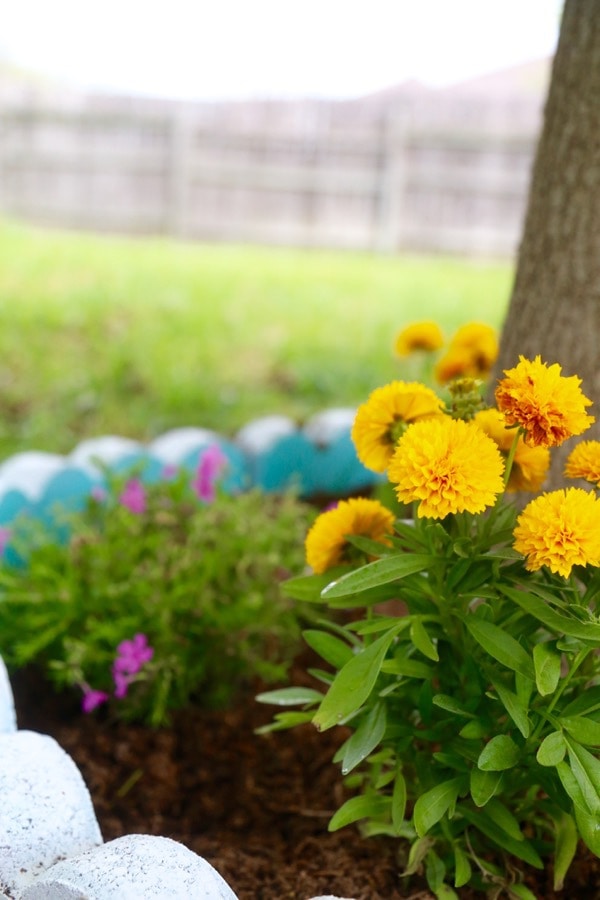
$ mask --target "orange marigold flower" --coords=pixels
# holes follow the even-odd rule
[[[526,557],[525,567],[532,572],[545,566],[554,572],[568,577],[574,565],[600,566],[600,503],[593,493],[580,488],[568,488],[541,495],[528,504],[518,518],[514,533],[514,548]]]
[[[582,442],[572,450],[567,459],[564,470],[564,475],[569,478],[580,478],[600,487],[600,441],[591,440]]]
[[[503,492],[503,460],[496,444],[474,423],[443,416],[414,424],[407,430],[398,443],[388,470],[388,478],[395,484],[398,497],[404,503],[419,501],[418,517],[444,518],[447,514],[465,511],[476,513],[495,503],[497,495]]]
[[[373,391],[366,402],[358,408],[353,425],[351,435],[360,461],[369,469],[383,473],[387,468],[397,441],[408,425],[421,419],[443,414],[443,402],[433,390],[419,383],[413,382],[394,381]]]
[[[435,370],[435,377],[439,383],[444,384],[456,377],[463,377],[486,378],[489,374],[498,354],[498,342],[496,332],[491,326],[481,323],[468,323],[457,330],[450,342],[447,353],[438,363]]]
[[[504,414],[508,425],[518,425],[525,430],[525,441],[533,446],[551,447],[560,445],[567,439],[586,430],[596,420],[585,412],[585,407],[591,405],[591,401],[580,391],[581,380],[576,376],[564,377],[559,364],[547,366],[538,355],[532,362],[521,356],[518,365],[504,373],[506,377],[499,382],[495,395],[498,408]]]
[[[319,574],[334,566],[347,562],[351,563],[354,549],[346,539],[346,535],[361,535],[384,544],[388,543],[387,538],[393,531],[394,515],[378,501],[362,498],[352,498],[338,502],[337,506],[319,515],[308,532],[305,542],[306,560],[315,573]]]
[[[540,490],[547,475],[550,464],[550,451],[543,447],[533,447],[526,444],[521,434],[519,435],[507,486],[506,491],[528,491],[535,492]],[[496,409],[486,409],[477,413],[475,417],[476,424],[490,437],[494,440],[503,456],[506,459],[511,449],[517,430],[506,427],[504,416]]]
[[[432,321],[425,321],[414,323],[401,330],[397,336],[395,342],[395,351],[400,356],[406,356],[416,351],[434,352],[443,346],[444,342],[444,338],[441,330],[438,324]]]
[[[460,348],[448,350],[441,359],[439,359],[434,368],[434,376],[437,382],[442,385],[446,384],[453,379],[465,377],[477,377],[479,373],[473,363],[472,355],[468,349]]]

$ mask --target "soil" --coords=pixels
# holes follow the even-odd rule
[[[401,842],[386,837],[362,838],[354,826],[329,834],[327,820],[345,798],[338,766],[330,761],[346,734],[342,728],[319,734],[310,724],[288,731],[257,735],[254,729],[272,720],[273,708],[254,702],[260,684],[245,693],[234,707],[220,713],[193,708],[174,715],[170,728],[158,730],[111,720],[102,710],[83,717],[76,696],[52,693],[34,670],[23,670],[12,677],[19,727],[52,735],[77,763],[90,792],[105,842],[133,832],[172,837],[212,863],[240,900],[303,900],[327,893],[355,900],[433,900],[422,878],[402,879]],[[527,884],[538,898],[561,896],[566,900],[600,898],[600,861],[582,848],[560,895],[552,890],[552,870],[528,872]],[[460,889],[461,900],[484,897],[483,893]]]

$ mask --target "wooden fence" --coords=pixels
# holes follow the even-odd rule
[[[413,114],[401,105],[369,115],[331,104],[298,105],[292,116],[293,104],[190,106],[165,103],[140,107],[108,102],[59,109],[21,105],[0,109],[0,212],[42,224],[130,234],[170,235],[189,239],[252,242],[312,247],[336,247],[392,252],[403,250],[434,251],[505,256],[514,252],[519,239],[539,121],[539,109],[530,109],[528,115],[506,115],[503,129],[470,108],[467,116]]]

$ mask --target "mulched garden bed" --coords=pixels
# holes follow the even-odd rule
[[[274,710],[253,701],[259,686],[224,713],[194,709],[175,714],[170,728],[157,730],[113,721],[101,712],[87,717],[80,714],[78,697],[52,694],[33,669],[12,676],[19,727],[52,735],[77,763],[89,788],[105,842],[125,834],[142,833],[173,837],[210,862],[222,875],[240,900],[303,900],[325,893],[358,900],[428,900],[432,897],[421,878],[402,879],[398,841],[385,838],[362,839],[353,826],[331,834],[327,830],[327,820],[345,798],[338,767],[330,760],[346,734],[338,728],[319,735],[311,725],[266,735],[256,735],[253,729],[270,721]],[[567,900],[600,898],[600,860],[583,851],[560,896]],[[533,874],[528,884],[539,898],[553,897],[551,870]],[[466,900],[484,895],[461,889],[460,896]]]

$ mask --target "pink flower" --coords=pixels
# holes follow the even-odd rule
[[[107,495],[106,489],[99,485],[94,485],[91,490],[90,495],[93,500],[99,503],[101,503],[106,499]]]
[[[146,496],[145,489],[141,481],[136,478],[128,480],[119,498],[119,502],[131,512],[136,515],[142,515],[146,507]]]
[[[115,697],[120,698],[125,697],[130,683],[145,663],[151,660],[154,654],[154,649],[148,645],[147,638],[144,634],[137,633],[132,640],[126,640],[117,645],[117,655],[114,662],[112,671],[115,688]]]
[[[166,464],[163,468],[161,474],[162,479],[169,481],[174,479],[177,475],[178,471],[178,467],[173,464]]]
[[[218,445],[210,446],[200,458],[196,475],[192,484],[192,488],[200,500],[206,503],[210,503],[214,502],[216,496],[215,485],[221,473],[227,464],[227,458]]]
[[[11,529],[6,527],[0,527],[0,557],[3,554],[10,540],[11,536]]]
[[[97,707],[108,700],[109,696],[106,692],[91,688],[87,685],[83,685],[83,690],[82,711],[87,714],[91,713]]]

